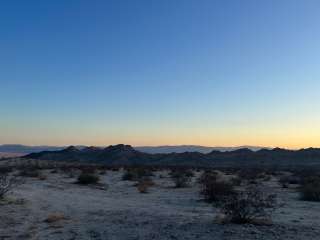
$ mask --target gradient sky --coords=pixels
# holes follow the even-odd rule
[[[107,0],[57,0],[53,1],[29,0],[7,0],[0,3],[0,144],[9,143],[63,145],[75,144],[102,145],[121,143],[136,145],[191,144],[228,146],[247,145],[278,146],[292,148],[320,146],[320,0],[270,0],[266,1],[246,0]]]

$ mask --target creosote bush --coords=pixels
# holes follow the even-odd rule
[[[39,178],[41,175],[39,168],[32,166],[28,167],[26,167],[22,169],[19,171],[19,175],[24,177]]]
[[[153,176],[153,172],[149,170],[150,169],[139,167],[135,168],[128,168],[124,174],[123,173],[122,180],[127,181],[138,181],[143,178]]]
[[[171,171],[170,175],[174,183],[176,188],[181,188],[188,187],[190,183],[193,176],[193,172],[190,170],[185,170],[181,169],[181,170],[176,169],[176,170]]]
[[[152,186],[154,186],[154,182],[149,178],[143,178],[145,179],[141,179],[139,182],[138,181],[137,188],[140,193],[148,193],[149,188]]]
[[[288,185],[295,184],[300,184],[301,182],[300,178],[296,176],[282,176],[279,180],[279,182],[283,188],[287,188],[290,186]]]
[[[318,176],[310,176],[312,177],[307,177],[304,179],[300,188],[300,192],[301,198],[302,200],[311,201],[320,201],[320,177]]]
[[[217,174],[213,172],[208,171],[203,173],[199,180],[199,182],[201,186],[200,194],[204,197],[205,201],[209,202],[213,202],[218,201],[226,197],[235,193],[234,190],[233,184],[230,182],[219,180]]]
[[[99,181],[100,180],[98,175],[97,175],[93,173],[87,172],[83,171],[79,176],[77,180],[77,183],[80,184],[86,185],[91,184],[97,184]]]
[[[222,201],[222,198],[217,204],[221,209],[222,212],[226,215],[227,221],[239,224],[252,223],[263,222],[261,221],[271,220],[271,216],[276,207],[276,195],[272,194],[268,194],[264,192],[260,189],[255,186],[246,189],[245,191],[241,191],[226,197]]]
[[[3,199],[7,193],[11,191],[11,190],[17,186],[22,183],[22,181],[18,179],[18,178],[14,176],[10,176],[7,174],[0,174],[0,199]]]

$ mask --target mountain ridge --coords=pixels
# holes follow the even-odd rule
[[[226,151],[234,150],[244,148],[248,148],[255,151],[265,147],[253,146],[247,146],[225,147],[214,146],[212,147],[208,146],[194,145],[161,145],[159,146],[135,146],[134,148],[139,151],[153,154],[158,153],[168,153],[177,152],[175,153],[191,152],[195,151],[203,153],[208,153],[213,150]],[[4,144],[0,146],[0,152],[11,153],[22,153],[26,154],[31,153],[45,151],[52,151],[63,150],[68,146],[49,146],[43,145],[35,146],[31,146],[19,144]],[[75,146],[80,149],[85,148],[89,148],[86,146],[80,145]],[[103,148],[105,147],[99,146],[91,146],[91,148]]]
[[[62,161],[70,161],[94,163],[109,165],[173,165],[190,166],[195,167],[199,166],[204,167],[211,167],[215,166],[224,167],[237,167],[256,166],[260,167],[269,166],[279,167],[284,166],[289,166],[293,167],[302,166],[320,166],[320,148],[311,148],[295,150],[291,150],[279,148],[269,149],[261,149],[256,151],[246,148],[238,149],[231,151],[222,151],[214,150],[208,153],[194,152],[172,153],[160,153],[152,154],[139,151],[129,145],[120,144],[113,145],[103,148],[90,147],[79,149],[73,146],[68,147],[62,150],[54,151],[46,151],[28,154],[22,158],[31,159],[47,160]]]

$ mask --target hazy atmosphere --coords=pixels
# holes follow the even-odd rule
[[[318,110],[320,81],[319,14],[320,2],[315,0],[227,1],[195,0],[131,1],[2,1],[0,9],[0,68],[0,144],[13,143],[32,145],[75,145],[79,144],[105,146],[110,144],[123,143],[134,145],[167,145],[190,144],[210,146],[232,146],[247,145],[295,148],[318,146],[320,114]]]

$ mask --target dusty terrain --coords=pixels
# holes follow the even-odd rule
[[[1,211],[0,220],[0,239],[119,239],[236,239],[319,239],[320,233],[320,203],[300,201],[295,188],[282,189],[275,178],[263,183],[272,192],[278,194],[279,207],[273,216],[273,221],[272,225],[259,226],[250,224],[242,225],[217,223],[216,218],[220,212],[212,206],[202,201],[199,195],[199,187],[196,181],[197,172],[190,187],[178,189],[173,188],[173,184],[166,171],[158,172],[152,177],[156,185],[150,188],[149,193],[139,193],[134,186],[135,182],[122,180],[123,171],[109,171],[100,176],[102,185],[96,186],[82,186],[75,183],[76,179],[60,172],[54,173],[49,170],[41,170],[47,179],[43,180],[25,177],[25,183],[14,189],[0,206]]]

